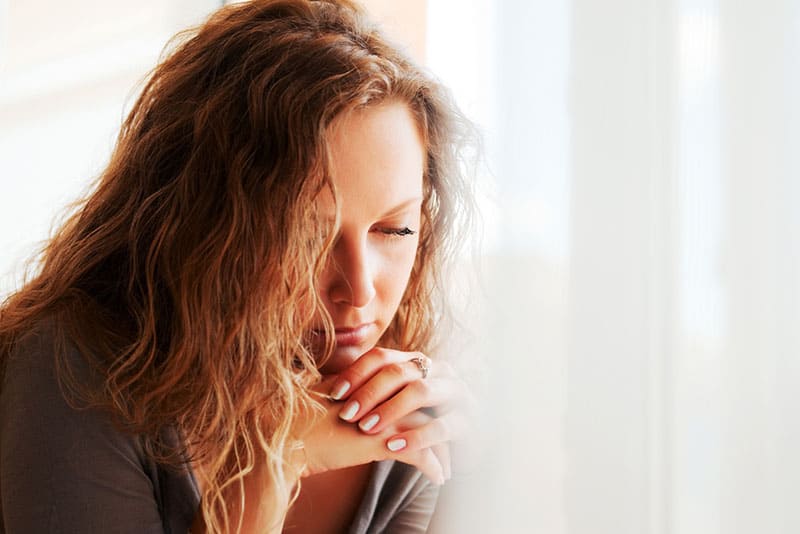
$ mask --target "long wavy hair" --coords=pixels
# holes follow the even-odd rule
[[[202,511],[210,532],[238,530],[229,520],[230,488],[239,484],[235,500],[242,499],[242,477],[265,457],[277,488],[290,493],[283,475],[299,416],[321,406],[309,388],[320,379],[316,361],[304,337],[316,313],[323,317],[328,341],[323,359],[331,354],[333,325],[318,296],[316,282],[334,242],[336,230],[317,216],[315,198],[325,188],[333,189],[328,170],[328,129],[341,114],[390,100],[406,103],[417,120],[427,152],[419,248],[407,290],[382,343],[405,350],[433,351],[437,326],[443,318],[442,268],[457,248],[473,200],[460,163],[465,122],[444,88],[394,47],[368,22],[359,6],[347,0],[259,0],[223,7],[198,28],[180,34],[150,76],[122,127],[109,164],[91,191],[45,245],[33,275],[0,308],[0,369],[4,368],[15,341],[42,319],[54,319],[57,347],[72,345],[104,380],[91,388],[72,379],[64,350],[57,350],[57,374],[66,391],[85,404],[108,411],[123,430],[146,437],[149,454],[165,464],[191,459],[202,464]],[[171,427],[183,438],[178,448],[167,446],[161,436]]]

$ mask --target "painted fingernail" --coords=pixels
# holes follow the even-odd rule
[[[406,447],[407,443],[405,439],[401,438],[390,440],[387,444],[388,449],[394,452],[402,449]]]
[[[331,397],[335,400],[340,400],[347,392],[350,389],[351,385],[347,380],[343,380],[333,389],[331,393]]]
[[[374,414],[362,420],[359,424],[359,426],[362,430],[367,431],[371,430],[378,422],[380,418],[378,414]]]
[[[360,406],[357,401],[350,401],[339,414],[339,417],[345,420],[349,420],[353,418],[358,411]]]

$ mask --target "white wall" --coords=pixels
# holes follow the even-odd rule
[[[0,1],[0,296],[7,294],[20,280],[25,261],[48,235],[51,225],[68,203],[80,197],[107,161],[124,114],[125,106],[133,102],[139,82],[155,64],[168,39],[178,30],[201,21],[219,2],[212,0],[141,0],[134,2],[83,0],[76,2],[55,2],[48,0]]]
[[[469,506],[456,507],[454,517],[469,515],[460,532],[719,534],[800,532],[800,509],[795,502],[800,480],[800,425],[793,409],[800,401],[800,338],[797,327],[800,286],[799,154],[800,4],[790,1],[677,0],[461,1],[432,0],[428,42],[432,67],[442,71],[486,128],[496,197],[487,264],[488,306],[476,325],[485,338],[482,349],[492,368],[491,416],[485,425],[496,439]],[[473,106],[476,84],[488,88],[489,110]],[[458,19],[471,11],[479,14],[463,25]]]

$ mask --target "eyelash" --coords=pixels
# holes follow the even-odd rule
[[[377,230],[388,236],[393,237],[402,237],[415,235],[417,232],[412,230],[406,226],[401,228],[381,228]]]

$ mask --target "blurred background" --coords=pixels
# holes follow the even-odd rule
[[[477,178],[483,211],[482,290],[471,319],[478,353],[487,366],[484,397],[486,453],[479,467],[448,484],[437,528],[451,532],[586,534],[790,534],[800,532],[800,324],[800,14],[800,3],[792,0],[419,0],[400,2],[364,1],[389,32],[452,88],[462,108],[484,132],[486,158]],[[199,0],[71,0],[0,0],[0,296],[9,293],[21,278],[25,264],[68,202],[80,196],[107,162],[121,120],[170,35],[201,20],[222,2]]]

